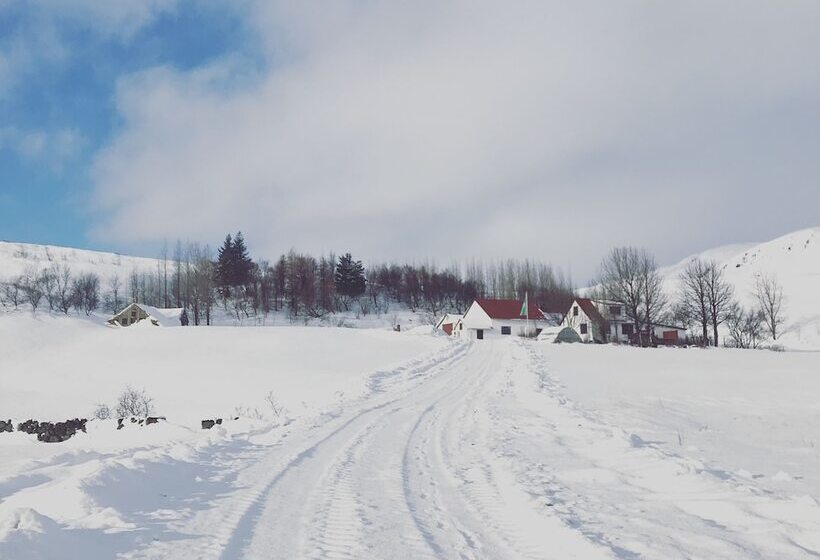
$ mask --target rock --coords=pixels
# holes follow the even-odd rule
[[[13,424],[11,420],[9,419],[8,421],[4,421],[0,420],[0,433],[5,432],[12,432],[13,430]]]

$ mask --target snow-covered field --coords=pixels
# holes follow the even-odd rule
[[[820,353],[562,346],[512,338],[471,343],[420,333],[305,327],[150,329],[110,329],[78,319],[10,315],[0,316],[0,417],[85,415],[99,401],[111,402],[125,383],[145,387],[168,422],[116,431],[113,422],[92,422],[87,433],[60,444],[41,444],[22,434],[0,434],[0,558],[163,558],[186,559],[293,558],[813,558],[820,554],[820,449]],[[199,419],[229,414],[238,409],[245,414],[208,432],[198,428]],[[288,411],[277,416],[265,407],[269,390]]]

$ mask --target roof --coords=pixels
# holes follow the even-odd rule
[[[520,314],[523,304],[523,300],[509,299],[476,299],[475,301],[487,314],[491,319],[522,319],[526,318]],[[528,317],[532,320],[544,320],[545,318],[542,313],[530,299],[528,302]]]
[[[131,303],[112,317],[112,319],[128,309],[132,306],[136,306],[142,309],[148,316],[156,321],[160,326],[181,326],[180,318],[185,308],[158,308],[139,303]]]
[[[575,301],[578,305],[591,320],[599,324],[606,324],[607,322],[597,309],[591,299],[587,298],[576,298]]]
[[[458,320],[462,318],[462,315],[460,314],[447,313],[440,319],[435,328],[440,328],[443,324],[455,324]]]
[[[180,326],[180,318],[184,310],[183,308],[157,308],[141,304],[138,304],[150,317],[154,319],[162,326]]]

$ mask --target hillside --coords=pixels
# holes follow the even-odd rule
[[[55,264],[68,266],[73,273],[94,272],[103,280],[117,274],[123,279],[134,270],[138,272],[155,272],[159,263],[157,259],[127,256],[112,253],[45,245],[0,241],[0,282],[21,274],[28,269],[43,270]]]
[[[783,339],[791,346],[804,347],[820,347],[820,227],[794,232],[764,243],[727,245],[690,256],[676,264],[662,269],[666,282],[667,291],[673,296],[677,291],[679,274],[690,260],[698,257],[716,261],[722,265],[726,279],[734,286],[736,296],[743,305],[753,305],[755,279],[759,274],[776,275],[784,290],[786,301],[787,332]]]

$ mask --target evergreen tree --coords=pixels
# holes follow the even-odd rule
[[[358,297],[364,294],[366,285],[365,274],[364,268],[361,261],[354,261],[350,252],[340,256],[338,264],[335,271],[334,280],[337,293],[343,296],[350,298]]]
[[[228,233],[223,244],[219,249],[216,270],[217,283],[221,294],[226,298],[230,296],[231,288],[241,287],[249,285],[253,279],[255,265],[250,257],[241,231],[233,237]]]
[[[227,234],[222,246],[218,250],[218,256],[215,270],[217,286],[222,297],[229,297],[232,277],[234,254],[234,243],[231,235]]]
[[[234,239],[233,246],[233,265],[232,286],[246,286],[252,281],[255,269],[255,265],[249,254],[241,231],[238,231]]]

